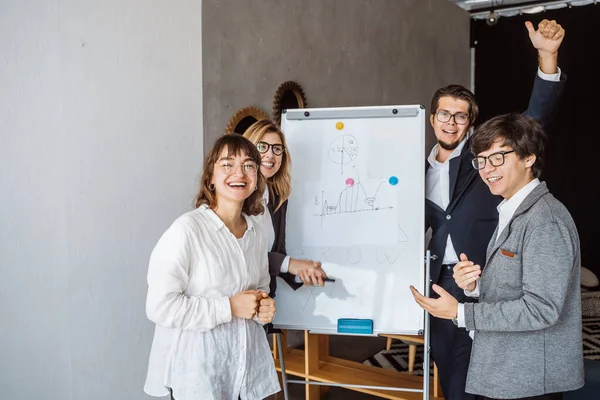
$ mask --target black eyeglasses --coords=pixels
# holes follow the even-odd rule
[[[453,114],[449,112],[445,111],[440,111],[436,112],[437,121],[444,123],[449,122],[451,118],[454,118],[455,123],[459,125],[464,125],[468,123],[469,118],[468,114],[461,113],[457,113]]]
[[[486,160],[489,160],[490,164],[495,167],[498,167],[504,164],[505,160],[505,155],[515,152],[512,150],[510,151],[502,151],[491,154],[486,157],[481,156],[475,157],[472,161],[472,165],[476,170],[480,170],[484,168],[486,164]]]
[[[268,149],[271,148],[274,155],[278,156],[283,154],[285,150],[285,146],[281,144],[271,144],[262,141],[257,143],[256,147],[260,154],[261,153],[266,153],[270,150]]]

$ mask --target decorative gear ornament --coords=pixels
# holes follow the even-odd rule
[[[304,91],[301,86],[297,83],[293,81],[286,81],[279,86],[275,94],[273,104],[273,120],[279,127],[281,123],[281,114],[283,109],[282,102],[283,97],[286,93],[291,92],[295,97],[298,107],[295,108],[307,108],[307,102],[306,97]]]

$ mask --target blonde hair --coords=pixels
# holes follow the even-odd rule
[[[265,134],[270,133],[274,133],[278,134],[285,149],[282,156],[281,166],[277,173],[267,180],[268,187],[279,197],[279,202],[276,206],[275,211],[289,198],[291,191],[291,175],[290,177],[291,162],[284,134],[275,123],[268,119],[261,119],[250,126],[243,135],[256,145],[261,141]]]
[[[260,154],[252,142],[238,134],[224,134],[216,140],[211,150],[205,159],[202,176],[200,182],[200,189],[194,200],[194,205],[197,208],[206,203],[213,211],[217,206],[216,197],[214,191],[214,187],[210,186],[214,171],[214,167],[225,148],[229,156],[243,154],[250,158],[258,165],[260,165]],[[262,202],[262,194],[266,186],[266,181],[264,177],[261,173],[257,173],[257,188],[244,202],[242,211],[248,215],[259,215],[265,211]]]

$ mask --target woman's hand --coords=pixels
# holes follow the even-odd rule
[[[258,314],[258,320],[263,323],[270,323],[272,322],[276,312],[275,301],[273,298],[269,297],[266,292],[261,292],[261,299],[259,303]]]
[[[252,319],[256,313],[259,305],[259,301],[263,298],[259,290],[247,290],[237,294],[233,296],[229,299],[230,303],[231,310],[232,316],[240,318],[248,319]]]
[[[305,285],[315,285],[324,286],[324,280],[327,276],[321,266],[321,262],[309,260],[300,260],[292,258],[290,260],[288,271],[292,274],[298,276]]]

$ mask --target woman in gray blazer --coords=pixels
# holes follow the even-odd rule
[[[454,279],[468,296],[479,296],[479,302],[460,304],[437,284],[432,287],[441,297],[437,299],[424,298],[411,286],[416,301],[432,315],[451,320],[472,333],[474,339],[465,391],[490,399],[514,399],[557,400],[562,398],[562,393],[583,387],[583,357],[580,292],[580,258],[579,239],[574,221],[564,205],[550,194],[545,183],[539,181],[544,162],[546,136],[540,124],[531,118],[520,114],[508,114],[491,119],[480,126],[474,134],[472,143],[473,165],[493,194],[504,197],[498,208],[499,223],[488,245],[485,270],[469,261],[466,254],[461,254],[461,261],[454,266]]]

